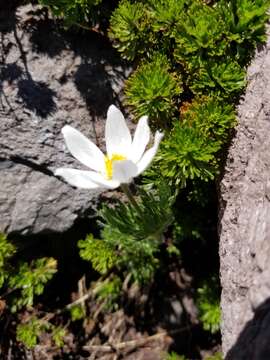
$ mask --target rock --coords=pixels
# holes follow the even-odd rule
[[[243,359],[258,360],[270,359],[270,327],[269,323],[270,313],[269,301],[270,295],[270,154],[270,36],[266,45],[263,49],[258,50],[254,59],[248,69],[248,84],[245,95],[238,108],[239,123],[235,137],[230,147],[224,176],[220,188],[221,198],[220,221],[220,251],[222,295],[222,335],[223,351],[227,359],[239,360]]]
[[[105,118],[108,106],[113,103],[119,105],[123,83],[130,71],[122,62],[107,39],[96,33],[80,33],[64,31],[48,16],[47,11],[38,6],[27,5],[14,9],[1,5],[0,13],[2,37],[1,44],[2,65],[0,67],[0,130],[1,137],[0,146],[0,230],[9,233],[32,234],[54,232],[62,232],[70,228],[78,217],[85,217],[95,205],[97,193],[75,189],[54,176],[53,170],[60,166],[81,167],[66,150],[60,129],[66,124],[70,124],[80,130],[100,146],[104,148],[103,135]]]

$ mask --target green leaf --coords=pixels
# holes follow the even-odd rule
[[[239,94],[244,88],[246,84],[245,74],[245,70],[235,61],[229,58],[222,58],[217,61],[212,60],[207,62],[202,63],[199,68],[195,70],[193,74],[189,78],[190,86],[194,93],[204,95],[206,91],[210,94],[224,98],[230,98]]]
[[[110,38],[114,40],[114,45],[124,58],[132,61],[139,53],[144,53],[149,46],[149,33],[148,35],[149,24],[143,4],[139,2],[133,2],[126,0],[122,0],[112,15],[110,21],[110,30],[109,34]]]
[[[121,294],[122,287],[122,283],[121,280],[118,276],[114,275],[112,278],[108,278],[103,281],[99,282],[95,288],[95,292],[98,299],[100,301],[104,303],[104,308],[111,311],[116,310],[117,310],[118,306],[118,300]]]
[[[54,326],[52,330],[52,338],[56,346],[59,347],[59,348],[64,346],[64,338],[67,334],[67,330],[60,326]]]
[[[153,167],[149,170],[147,175],[152,179],[156,177],[161,176],[171,184],[185,186],[187,179],[193,180],[198,178],[207,181],[213,179],[218,171],[218,165],[216,157],[216,153],[220,148],[222,144],[218,141],[211,141],[207,138],[202,136],[198,129],[191,127],[187,124],[180,124],[178,121],[175,125],[171,133],[161,144],[160,149],[154,161]]]
[[[22,323],[17,326],[16,332],[16,336],[17,340],[22,342],[27,348],[33,348],[37,345],[39,336],[40,336],[43,331],[47,329],[47,324],[40,320],[35,317],[33,317],[26,323]]]
[[[81,240],[77,243],[80,249],[80,255],[83,259],[91,262],[94,269],[100,273],[104,274],[116,263],[117,259],[116,255],[114,251],[114,248],[109,246],[109,244],[101,240],[95,239],[92,234],[89,234],[85,240]]]
[[[8,283],[11,288],[20,291],[20,296],[13,297],[11,309],[13,313],[24,306],[32,306],[34,301],[34,295],[40,295],[43,293],[45,285],[53,276],[57,270],[56,268],[57,264],[56,260],[52,258],[40,258],[32,261],[30,265],[26,263],[22,263],[20,264],[16,274],[15,274],[9,278]]]
[[[236,124],[236,117],[235,112],[233,106],[217,99],[212,97],[203,96],[203,97],[200,96],[192,101],[192,103],[187,105],[187,109],[182,113],[182,119],[183,123],[187,123],[191,127],[196,128],[202,136],[210,141],[219,141],[223,143],[227,141],[229,136],[231,132],[230,130],[234,128]]]
[[[80,320],[84,318],[86,314],[85,313],[85,308],[80,305],[75,305],[70,308],[71,320],[74,321]]]
[[[221,311],[220,306],[220,299],[219,290],[216,277],[212,277],[212,278],[204,282],[202,286],[198,290],[198,297],[196,302],[199,310],[199,317],[203,325],[204,329],[211,332],[211,333],[215,333],[220,330]]]
[[[9,274],[11,270],[9,262],[10,258],[12,258],[16,252],[16,249],[14,245],[9,241],[8,241],[6,236],[2,233],[0,233],[0,289],[4,284],[4,283],[8,278]]]
[[[180,78],[170,71],[170,66],[167,58],[160,54],[155,54],[148,63],[143,62],[127,81],[125,92],[127,105],[131,106],[133,113],[138,117],[145,115],[148,115],[154,127],[167,127],[176,109],[176,99],[182,91]]]

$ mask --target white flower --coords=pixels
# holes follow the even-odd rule
[[[55,175],[61,176],[70,184],[76,187],[86,189],[113,189],[118,187],[122,183],[127,183],[131,182],[133,178],[141,174],[150,164],[156,153],[163,134],[157,131],[155,135],[153,146],[146,151],[146,147],[150,139],[150,130],[147,120],[147,116],[140,117],[133,139],[127,126],[123,115],[121,111],[112,104],[108,110],[105,131],[105,135],[107,154],[105,156],[96,145],[77,130],[67,124],[61,129],[68,149],[72,155],[84,165],[92,170],[81,170],[70,168],[59,168],[55,171]]]

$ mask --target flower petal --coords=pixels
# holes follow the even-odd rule
[[[128,183],[132,181],[133,177],[135,177],[138,171],[137,167],[132,161],[128,160],[124,160],[120,161],[114,161],[113,164],[113,180],[115,180],[121,183]]]
[[[62,128],[62,132],[68,149],[73,156],[83,164],[96,171],[104,172],[104,163],[105,165],[104,155],[98,147],[91,141],[87,138],[79,131],[68,125],[66,125]]]
[[[121,111],[113,105],[111,105],[108,110],[105,131],[106,147],[108,156],[110,157],[114,154],[123,155],[128,154],[131,146],[131,135],[123,115]]]
[[[150,149],[145,152],[141,159],[137,164],[138,171],[136,176],[137,176],[143,172],[149,166],[157,152],[160,142],[165,134],[158,132],[156,132],[155,136],[154,145]]]
[[[141,158],[150,139],[150,129],[148,125],[148,116],[144,116],[140,118],[135,132],[133,141],[131,147],[131,152],[129,158],[135,163],[137,163]]]
[[[64,178],[68,183],[76,187],[84,189],[98,189],[107,188],[112,189],[117,188],[120,184],[119,182],[112,180],[107,180],[103,178],[101,174],[92,171],[88,171],[69,168],[59,168],[54,172],[56,176],[60,176]]]

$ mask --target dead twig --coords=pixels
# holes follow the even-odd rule
[[[99,345],[89,345],[83,346],[83,349],[87,351],[103,352],[106,353],[111,352],[115,352],[127,349],[127,347],[130,352],[133,349],[144,346],[145,345],[149,342],[153,341],[158,340],[163,337],[172,335],[189,330],[191,326],[189,326],[176,330],[168,332],[163,332],[152,335],[144,338],[116,343],[117,344]]]

